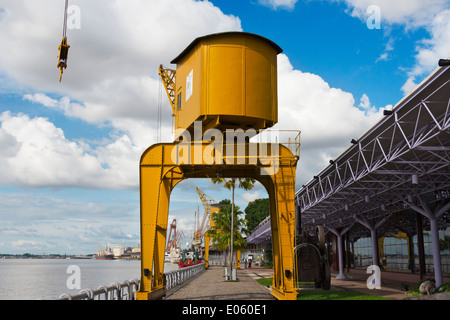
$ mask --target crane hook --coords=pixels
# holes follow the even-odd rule
[[[60,76],[59,81],[60,83],[62,79],[63,69],[66,69],[67,67],[68,52],[70,47],[67,43],[67,37],[63,37],[62,41],[59,47],[59,51],[58,64],[57,66],[60,70]]]
[[[67,67],[68,54],[70,46],[67,43],[67,18],[68,4],[68,0],[65,0],[64,22],[63,27],[63,36],[62,41],[58,49],[59,51],[58,62],[57,66],[60,70],[60,74],[59,81],[60,83],[62,79],[63,69],[66,69]]]

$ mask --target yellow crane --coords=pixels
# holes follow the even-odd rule
[[[60,83],[62,79],[63,70],[67,68],[68,53],[69,51],[70,46],[68,45],[67,38],[67,18],[68,4],[68,0],[65,0],[64,22],[63,25],[63,35],[61,44],[60,44],[58,49],[59,53],[58,58],[58,62],[57,66],[60,70],[60,74],[59,81]]]
[[[403,232],[401,232],[397,234],[393,234],[389,233],[390,234],[385,235],[378,240],[379,252],[379,257],[381,261],[381,263],[384,269],[386,269],[387,268],[385,263],[384,256],[384,239],[387,237],[393,237],[397,239],[407,240],[408,256],[408,261],[410,261],[410,240],[407,234]]]
[[[166,246],[167,251],[170,251],[170,247],[176,249],[180,244],[180,240],[183,235],[184,237],[184,233],[181,229],[177,229],[177,222],[174,218],[170,226],[170,230],[168,238],[168,242]],[[172,236],[173,233],[173,238]]]
[[[205,211],[205,213],[203,221],[205,221],[205,216],[209,221],[209,228],[204,229],[203,227],[201,228],[202,236],[204,236],[205,256],[205,268],[208,268],[209,262],[209,250],[210,236],[206,233],[209,229],[214,227],[214,222],[212,219],[212,214],[219,211],[218,203],[213,199],[201,191],[197,187],[196,190],[199,196]],[[201,223],[204,225],[204,222]]]
[[[253,178],[261,183],[269,193],[274,267],[272,294],[277,299],[296,300],[297,295],[294,252],[295,242],[295,179],[297,163],[299,159],[300,133],[296,133],[295,143],[287,145],[276,139],[276,142],[250,142],[250,137],[275,125],[278,121],[277,57],[283,50],[270,40],[261,36],[244,32],[226,32],[198,37],[170,63],[176,65],[176,71],[160,67],[160,76],[168,94],[174,117],[175,140],[170,143],[157,143],[145,150],[140,160],[141,283],[136,300],[149,300],[160,299],[165,295],[164,260],[168,223],[170,196],[174,188],[184,179],[217,177],[232,178]],[[289,145],[294,145],[295,150],[290,149]]]
[[[204,237],[205,257],[205,268],[208,268],[209,262],[209,248],[211,236],[208,235],[207,231],[213,228],[215,224],[213,218],[212,219],[213,214],[219,212],[221,206],[223,206],[207,195],[198,188],[195,188],[199,196],[205,211],[205,214],[203,218],[202,223],[197,232],[198,234],[198,238],[201,239]],[[236,253],[237,268],[240,269],[240,252],[239,249]],[[209,222],[209,226],[205,223],[207,218]]]
[[[171,69],[164,68],[163,65],[160,65],[159,70],[159,74],[163,83],[173,112],[173,116],[174,116],[176,112],[175,99],[175,79],[176,71]]]

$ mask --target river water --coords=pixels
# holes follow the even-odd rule
[[[67,286],[67,280],[73,274],[68,272],[69,266],[75,266],[79,267],[81,289],[96,289],[100,286],[109,286],[113,283],[117,282],[121,283],[127,280],[140,279],[140,261],[114,260],[105,260],[75,259],[71,260],[59,259],[0,259],[0,300],[55,300],[65,293],[72,295],[78,294],[80,289],[69,290]],[[165,272],[177,269],[179,267],[173,264],[165,263]]]

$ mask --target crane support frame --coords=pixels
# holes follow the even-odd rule
[[[141,157],[140,169],[141,225],[141,286],[135,297],[142,300],[160,298],[165,295],[164,272],[164,256],[167,232],[170,195],[177,184],[185,179],[221,177],[226,178],[252,178],[260,182],[266,189],[269,195],[272,232],[274,269],[272,295],[278,299],[297,299],[294,251],[295,243],[295,184],[296,168],[299,157],[300,135],[286,145],[276,139],[275,143],[249,142],[253,137],[276,124],[278,120],[277,77],[277,55],[282,52],[281,48],[271,41],[258,35],[244,32],[224,32],[197,38],[171,63],[178,65],[175,71],[160,66],[159,72],[172,108],[175,126],[175,141],[171,143],[159,143],[148,148]]]
[[[235,178],[251,177],[260,182],[266,189],[269,195],[272,228],[274,272],[273,277],[272,295],[277,299],[296,300],[297,294],[295,286],[296,270],[294,255],[295,239],[295,175],[298,158],[285,146],[279,143],[279,153],[270,157],[276,157],[280,167],[272,174],[268,174],[264,169],[266,161],[263,156],[258,155],[256,163],[247,156],[245,162],[236,155],[227,157],[225,147],[220,155],[223,160],[221,164],[214,164],[206,163],[203,159],[198,162],[194,161],[187,164],[182,164],[172,156],[178,153],[180,142],[155,144],[145,151],[141,158],[140,167],[141,227],[141,282],[140,291],[136,293],[136,299],[143,300],[162,298],[165,292],[164,279],[164,254],[166,242],[170,196],[171,192],[179,182],[189,178],[206,178],[215,177],[219,174],[224,177]],[[188,144],[192,149],[201,147],[202,153],[209,146],[205,143],[194,142]],[[246,143],[246,148],[251,149],[255,143]],[[234,165],[226,164],[232,159],[236,160]],[[265,146],[266,150],[270,150],[270,146]]]

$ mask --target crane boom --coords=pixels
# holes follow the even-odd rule
[[[211,209],[211,205],[213,204],[217,204],[217,202],[213,199],[201,191],[197,188],[196,189],[196,190],[199,196],[203,206],[206,214],[211,222],[212,216]]]
[[[180,246],[180,242],[181,238],[185,235],[184,234],[183,230],[177,230],[174,237],[175,245],[175,247],[179,247]]]
[[[212,219],[212,206],[217,204],[217,202],[213,199],[201,191],[197,188],[196,189],[204,208],[205,212],[204,221],[206,221],[205,217],[208,217],[210,224],[210,228],[214,227],[214,222]],[[206,235],[206,230],[204,230],[204,222],[202,224],[202,235],[200,236],[204,237],[205,243],[205,268],[208,268],[209,264],[209,244],[210,236]],[[214,207],[214,212],[218,211],[218,207]]]
[[[176,71],[174,70],[169,69],[165,68],[161,65],[160,64],[159,70],[159,74],[163,83],[171,105],[173,112],[174,116],[176,111],[175,102],[176,88],[175,83],[175,79]]]
[[[172,231],[174,231],[174,239],[176,236],[177,230],[177,226],[176,219],[173,219],[173,221],[170,226],[170,230],[168,240],[166,247],[167,250],[169,250],[172,245],[173,247],[173,241],[171,235],[172,235]]]

